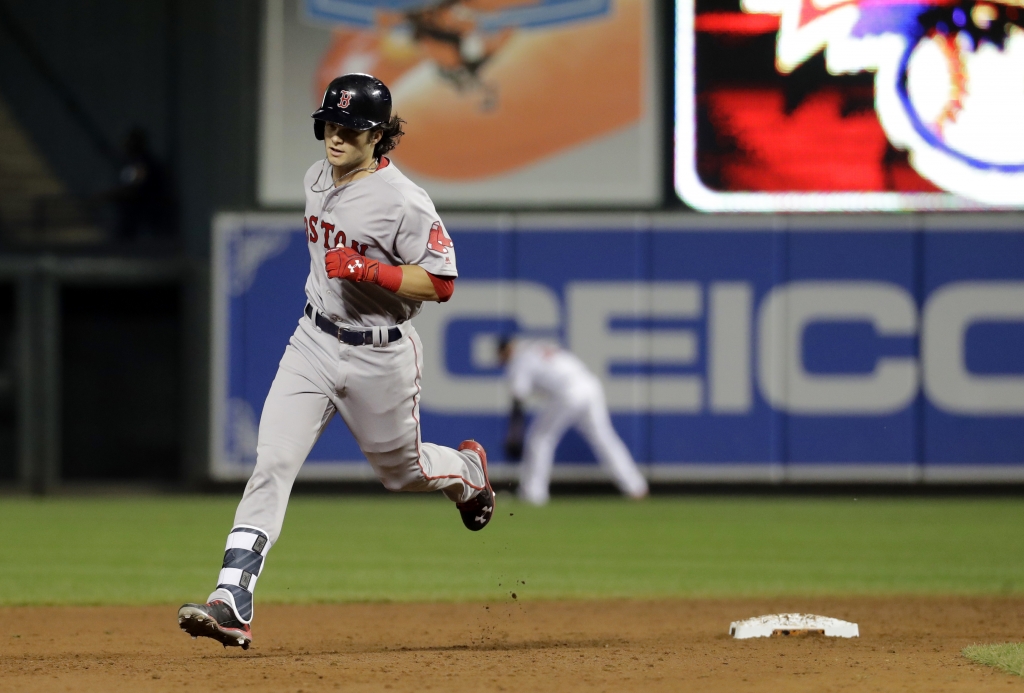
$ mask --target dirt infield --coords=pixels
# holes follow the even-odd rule
[[[1024,687],[1024,680],[967,662],[959,653],[964,644],[1024,639],[1024,598],[796,598],[782,599],[416,604],[297,606],[258,606],[251,650],[225,650],[209,639],[191,640],[177,629],[174,606],[141,608],[29,607],[0,609],[0,691],[286,691],[308,693],[319,691],[609,691],[761,691],[779,693],[838,691],[1007,691]],[[730,621],[761,614],[790,611],[813,612],[859,622],[861,639],[809,638],[735,641],[726,634]]]

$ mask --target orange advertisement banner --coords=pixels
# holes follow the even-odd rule
[[[313,136],[308,114],[318,106],[328,81],[347,72],[371,73],[390,86],[395,113],[407,121],[406,134],[394,154],[395,163],[441,205],[574,204],[589,206],[656,203],[658,199],[658,103],[654,87],[651,0],[393,0],[382,2],[331,0],[270,0],[264,40],[260,194],[264,204],[300,204],[302,171],[323,154]]]

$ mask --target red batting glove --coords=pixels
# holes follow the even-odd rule
[[[328,251],[325,255],[325,266],[328,277],[344,279],[356,282],[361,282],[365,281],[376,282],[380,263],[375,260],[369,259],[350,248],[336,248]]]
[[[349,248],[336,248],[328,251],[325,255],[325,266],[328,277],[348,280],[355,282],[372,282],[390,291],[395,292],[401,287],[403,280],[403,273],[401,268],[370,259]]]

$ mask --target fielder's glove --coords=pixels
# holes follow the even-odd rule
[[[520,402],[515,399],[510,415],[510,419],[508,431],[505,439],[504,446],[507,459],[511,461],[517,461],[521,460],[523,452],[525,429],[525,416]]]

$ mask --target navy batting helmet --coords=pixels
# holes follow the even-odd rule
[[[315,138],[319,140],[324,140],[324,122],[331,122],[349,128],[362,131],[371,129],[387,123],[391,116],[392,101],[390,92],[385,84],[371,75],[359,73],[351,73],[336,78],[329,84],[325,92],[321,108],[313,113]]]

